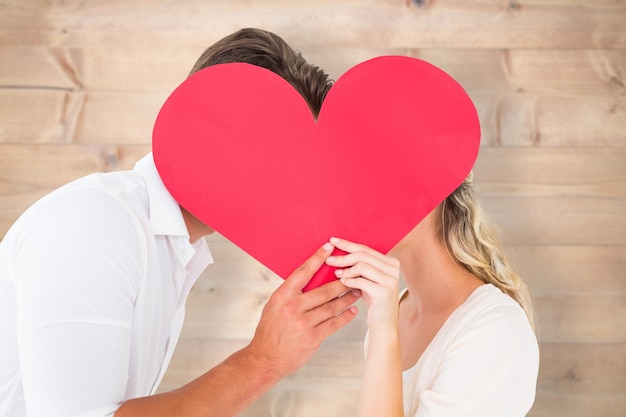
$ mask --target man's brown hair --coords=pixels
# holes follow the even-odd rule
[[[326,94],[332,85],[332,81],[326,73],[318,67],[308,63],[302,56],[300,52],[293,49],[279,36],[271,32],[253,28],[245,28],[223,38],[206,49],[193,66],[190,75],[202,69],[212,65],[237,62],[247,63],[265,68],[279,75],[289,82],[303,97],[309,106],[316,119]]]

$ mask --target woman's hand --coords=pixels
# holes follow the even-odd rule
[[[403,416],[402,389],[402,372],[400,354],[398,327],[398,295],[400,268],[399,261],[368,247],[341,239],[331,238],[330,242],[338,249],[348,253],[343,256],[332,256],[326,260],[327,264],[337,268],[336,274],[345,286],[360,290],[364,301],[368,309],[367,322],[369,330],[369,342],[364,367],[363,385],[359,407],[358,417]]]
[[[397,331],[398,321],[398,300],[400,268],[400,264],[398,260],[385,255],[364,245],[358,244],[340,238],[331,238],[331,242],[336,248],[348,253],[343,256],[333,256],[325,260],[327,264],[336,268],[336,275],[346,287],[353,288],[361,290],[363,299],[368,309],[367,322],[370,332],[376,332]]]

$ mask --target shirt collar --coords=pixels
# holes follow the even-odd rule
[[[145,181],[148,193],[150,216],[150,220],[153,230],[156,235],[161,235],[180,236],[189,239],[189,234],[179,205],[169,192],[163,183],[155,165],[152,152],[150,152],[136,163],[134,170],[139,172],[143,177]]]

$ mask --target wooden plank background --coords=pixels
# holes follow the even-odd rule
[[[0,0],[0,237],[25,208],[53,188],[89,172],[126,169],[149,150],[151,128],[158,109],[170,91],[180,83],[205,47],[227,34],[247,25],[273,30],[336,78],[357,62],[382,54],[400,54],[423,58],[443,68],[463,84],[477,105],[483,129],[482,145],[475,172],[480,198],[488,214],[500,227],[513,261],[530,286],[538,308],[542,360],[536,402],[531,417],[626,417],[626,53],[626,0],[300,0],[236,1],[219,0]],[[264,302],[281,280],[220,236],[209,237],[216,260],[192,291],[182,338],[161,389],[170,389],[188,381],[248,342]],[[365,326],[363,314],[348,327],[328,340],[310,363],[270,391],[241,416],[335,417],[355,415],[362,371],[362,342]]]

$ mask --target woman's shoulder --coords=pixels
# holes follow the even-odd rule
[[[483,337],[487,334],[493,334],[499,338],[518,337],[522,334],[525,338],[535,339],[533,331],[527,316],[521,306],[511,297],[492,284],[486,284],[477,288],[468,298],[453,314],[452,321],[455,325],[453,326],[458,334],[464,334],[480,332]]]
[[[490,312],[499,315],[515,317],[521,316],[525,317],[524,309],[510,296],[492,284],[485,284],[478,287],[468,298],[461,307],[465,314],[480,315]]]

